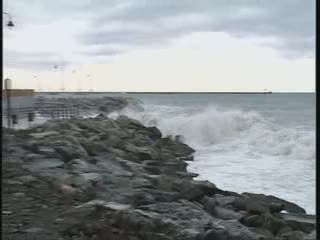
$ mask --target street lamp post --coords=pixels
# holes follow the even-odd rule
[[[6,12],[3,11],[3,14],[8,16],[8,18],[9,18],[7,23],[6,26],[10,28],[15,26],[12,20],[12,18],[10,14]]]

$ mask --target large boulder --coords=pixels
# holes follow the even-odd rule
[[[265,229],[266,229],[272,233],[272,234],[276,234],[284,230],[288,227],[288,224],[284,221],[272,215],[273,214],[265,213],[267,214],[257,215],[250,215],[245,217],[240,220],[240,222],[246,226],[251,227],[259,227]]]
[[[221,221],[220,224],[221,225],[226,229],[228,238],[226,239],[231,240],[259,240],[266,239],[265,236],[264,236],[253,231],[252,231],[245,226],[241,224],[238,220],[228,220],[226,221]]]
[[[247,212],[251,214],[258,214],[269,213],[269,208],[254,199],[245,197],[238,197],[233,200],[232,205],[235,209],[239,211],[242,210]]]
[[[42,170],[46,169],[53,168],[63,167],[64,163],[64,162],[58,159],[50,158],[46,159],[41,159],[34,161],[31,162],[26,165],[25,164],[25,168],[33,172],[39,171],[37,170]]]
[[[158,128],[154,127],[145,127],[147,128],[138,131],[137,133],[139,133],[149,137],[150,139],[155,140],[159,139],[163,136],[162,135]]]
[[[295,204],[276,197],[271,195],[258,194],[250,193],[243,193],[242,195],[254,201],[259,203],[260,205],[265,207],[266,208],[270,209],[270,205],[275,204],[280,204],[283,206],[283,210],[285,210],[289,213],[303,214],[307,214],[306,213],[305,209],[302,208]]]
[[[289,225],[289,226],[295,230],[298,230],[308,234],[312,232],[315,229],[316,225],[316,218],[314,215],[296,214],[277,214],[278,218],[279,217]]]
[[[126,143],[122,148],[124,150],[128,152],[130,153],[128,154],[132,154],[132,157],[135,158],[140,161],[146,160],[159,159],[159,154],[154,147],[150,146],[139,147],[134,145],[130,143]]]
[[[139,122],[140,121],[135,120],[123,115],[121,115],[117,118],[116,123],[120,126],[118,127],[125,128],[139,130],[146,129],[146,127]]]
[[[174,156],[179,157],[185,157],[189,156],[195,152],[196,151],[189,146],[181,142],[173,140],[169,137],[165,137],[167,138],[162,138],[157,141],[156,146],[160,148],[162,151],[165,150],[170,151]]]

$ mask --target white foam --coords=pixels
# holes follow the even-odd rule
[[[238,145],[247,145],[250,151],[275,156],[284,155],[290,158],[301,159],[315,159],[315,137],[313,131],[290,128],[286,128],[276,125],[271,119],[267,119],[256,112],[246,112],[239,110],[224,110],[211,106],[201,111],[187,110],[182,108],[169,106],[146,106],[146,111],[142,112],[138,112],[128,108],[121,112],[121,113],[142,121],[145,125],[154,125],[160,128],[163,133],[169,135],[183,135],[187,143],[194,147],[199,147],[210,146],[227,142]]]

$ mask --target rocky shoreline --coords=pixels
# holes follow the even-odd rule
[[[244,193],[240,194],[220,189],[210,182],[194,180],[197,175],[186,171],[188,162],[193,160],[194,150],[182,142],[178,136],[163,136],[156,127],[147,127],[135,120],[121,115],[115,120],[103,115],[93,118],[62,120],[52,120],[30,129],[20,130],[3,130],[2,170],[3,192],[2,214],[3,220],[3,239],[29,239],[134,240],[258,240],[267,239],[308,240],[315,239],[315,216],[307,215],[304,209],[293,203],[271,196],[260,194]]]

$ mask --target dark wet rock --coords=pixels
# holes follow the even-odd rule
[[[37,150],[40,155],[43,155],[50,158],[59,158],[61,157],[60,154],[57,153],[55,149],[51,147],[41,146]]]
[[[255,201],[260,203],[262,205],[269,208],[271,204],[281,204],[283,207],[283,209],[290,213],[305,214],[306,214],[306,211],[302,208],[295,204],[273,196],[261,194],[247,193],[245,193],[241,194]]]
[[[24,230],[26,233],[34,233],[45,232],[46,230],[42,228],[36,227],[32,227],[34,228],[31,228]]]
[[[317,237],[316,232],[316,230],[313,230],[312,232],[304,237],[304,240],[316,240],[316,235]]]
[[[117,121],[116,121],[119,126],[119,127],[123,128],[134,129],[136,130],[141,129],[146,129],[146,127],[142,125],[139,121],[135,120],[123,115],[122,115],[117,118]]]
[[[269,208],[270,213],[279,213],[283,210],[285,210],[285,208],[284,204],[280,203],[270,203]]]
[[[69,162],[68,163],[71,169],[77,172],[88,172],[97,171],[99,170],[98,166],[95,165],[97,164],[93,164],[88,161],[87,161],[80,159],[74,159]]]
[[[315,216],[309,215],[288,214],[278,214],[290,227],[296,230],[299,230],[306,233],[311,233],[314,229],[316,226],[316,220]]]
[[[243,210],[250,213],[251,214],[260,214],[267,213],[269,212],[269,208],[261,204],[261,203],[250,198],[244,197],[238,197],[237,199],[236,197],[232,203],[232,205],[233,207],[238,210]]]
[[[266,229],[271,232],[271,233],[276,234],[281,231],[286,231],[284,230],[288,227],[288,223],[287,225],[286,222],[281,219],[277,218],[271,214],[267,213],[266,214],[258,215],[253,215],[247,216],[241,219],[240,222],[245,225],[249,227],[260,227]]]
[[[222,227],[218,228],[211,229],[204,233],[202,237],[201,236],[201,240],[228,240],[228,233],[226,229]]]
[[[106,152],[107,150],[107,145],[102,142],[91,141],[87,140],[83,140],[81,143],[85,151],[82,152],[84,153],[88,153],[88,155],[93,156],[95,156],[102,152]],[[81,156],[77,155],[77,156],[73,155],[71,158],[72,159],[77,158],[82,156],[80,155]],[[68,158],[70,159],[70,157]]]
[[[115,135],[108,135],[103,142],[104,143],[106,147],[116,147],[120,144],[122,143],[122,139],[119,136]]]
[[[62,142],[63,143],[59,143],[59,145],[55,145],[54,148],[56,151],[56,152],[60,154],[65,162],[67,162],[77,158],[80,158],[84,156],[87,156],[87,152],[81,145],[65,144]]]
[[[114,147],[116,148],[110,147],[106,150],[109,152],[119,157],[124,159],[129,158],[130,158],[130,154],[127,152],[121,149]]]
[[[258,234],[252,231],[248,228],[246,227],[236,220],[230,220],[226,221],[221,221],[220,224],[226,229],[228,234],[228,238],[226,239],[235,240],[258,240],[267,239],[262,235]]]
[[[29,170],[34,172],[35,171],[44,169],[53,168],[62,167],[64,164],[64,162],[58,159],[52,158],[48,158],[46,159],[42,159],[34,161],[25,166]]]
[[[191,180],[192,179],[199,176],[199,174],[187,172],[178,171],[177,170],[176,175],[181,178],[186,178]]]
[[[212,215],[220,219],[227,220],[236,219],[238,220],[244,217],[245,215],[242,213],[233,211],[233,210],[217,206],[213,209],[212,214]]]
[[[307,237],[306,234],[300,231],[292,231],[288,232],[278,235],[278,239],[291,240],[302,240],[306,238]]]
[[[38,139],[45,138],[50,136],[60,134],[56,131],[46,131],[48,132],[33,133],[29,135],[32,136],[34,138]]]
[[[174,156],[179,157],[184,157],[189,156],[195,152],[195,150],[185,144],[180,142],[174,141],[169,137],[165,138],[160,138],[156,145],[157,146],[161,148],[171,152]]]
[[[158,128],[154,127],[148,127],[142,130],[140,130],[136,133],[139,133],[143,135],[148,136],[150,139],[155,140],[159,139],[163,136],[162,135]]]
[[[136,157],[136,159],[141,161],[143,160],[147,160],[158,159],[159,155],[157,151],[152,147],[139,147],[129,143],[127,143],[123,146],[123,150],[124,150],[132,154]]]
[[[264,217],[260,215],[249,215],[249,216],[241,218],[240,222],[245,225],[251,227],[259,227],[263,226],[263,225],[265,221]]]
[[[15,179],[24,184],[28,184],[34,182],[38,181],[37,180],[37,178],[31,175],[22,175],[24,176],[19,176],[15,178]]]
[[[214,197],[214,199],[217,205],[224,207],[231,206],[234,201],[235,201],[236,197],[234,196],[226,196],[219,194],[215,194]]]

